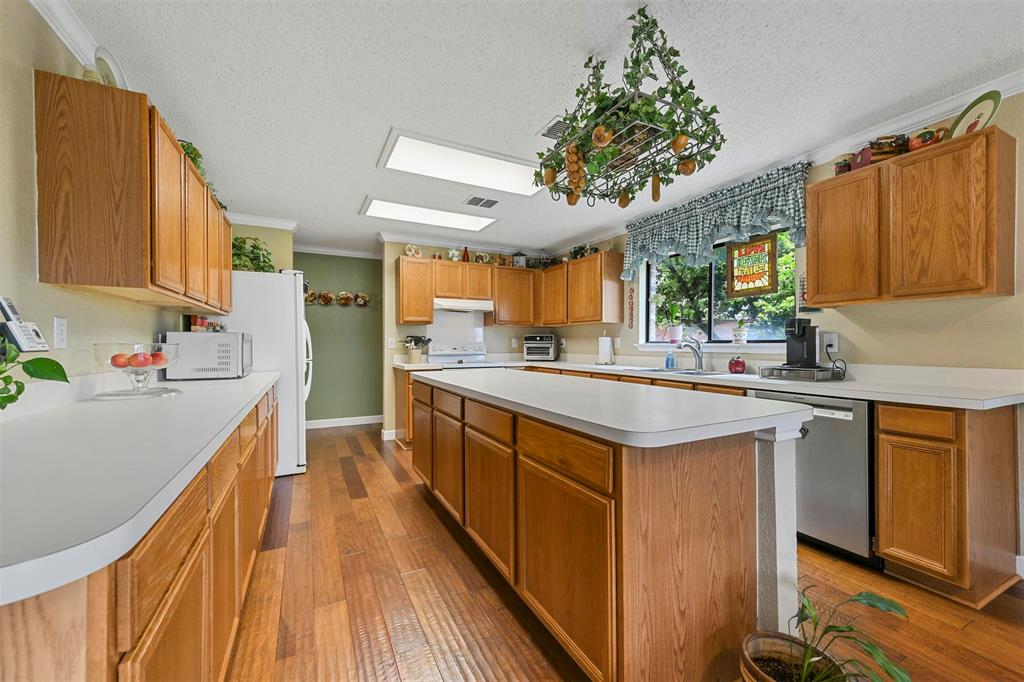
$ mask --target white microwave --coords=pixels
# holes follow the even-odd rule
[[[251,372],[253,359],[252,334],[239,332],[167,332],[163,334],[163,342],[178,344],[178,360],[164,370],[164,379],[171,380],[231,379],[243,377]]]

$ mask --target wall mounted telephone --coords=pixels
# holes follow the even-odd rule
[[[0,310],[5,321],[2,326],[4,336],[22,352],[30,352],[49,351],[49,346],[36,324],[32,322],[27,322],[22,319],[11,298],[7,297],[0,297]]]

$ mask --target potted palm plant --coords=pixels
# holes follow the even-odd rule
[[[796,630],[795,636],[766,630],[749,634],[744,641],[741,657],[741,674],[744,682],[832,682],[867,679],[873,682],[881,682],[883,678],[861,660],[840,658],[830,653],[837,641],[848,642],[868,655],[890,680],[897,682],[910,682],[910,675],[890,661],[882,649],[851,622],[843,623],[837,622],[841,607],[847,604],[857,603],[906,618],[905,610],[897,603],[870,592],[860,592],[824,612],[814,606],[807,595],[810,587],[800,592],[798,611],[790,621],[790,631]]]

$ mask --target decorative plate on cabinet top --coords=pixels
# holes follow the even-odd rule
[[[96,49],[94,56],[95,69],[102,83],[109,86],[124,89],[128,89],[128,84],[122,68],[117,60],[114,56],[107,48],[101,46]]]
[[[306,305],[312,305],[316,303],[318,296],[318,292],[310,290],[304,295],[304,300]]]
[[[953,138],[968,134],[984,128],[991,122],[999,107],[1001,100],[1001,93],[995,89],[981,95],[968,105],[950,127],[950,137]]]
[[[335,293],[328,291],[324,291],[319,294],[318,300],[320,304],[326,306],[330,306],[335,304],[336,298]]]
[[[347,291],[343,291],[338,293],[337,300],[337,305],[345,307],[350,305],[353,301],[354,297],[352,293]]]
[[[363,292],[359,292],[355,294],[354,301],[355,305],[359,307],[366,307],[369,302],[369,294]]]

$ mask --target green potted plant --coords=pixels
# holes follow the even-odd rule
[[[408,351],[408,361],[411,363],[418,363],[423,361],[423,349],[427,348],[433,339],[424,336],[410,335],[403,338],[403,345]]]
[[[910,677],[905,671],[892,663],[882,649],[851,622],[836,622],[842,606],[857,603],[906,618],[906,611],[897,603],[870,592],[860,592],[824,612],[815,607],[808,597],[809,587],[800,592],[798,611],[790,621],[790,631],[796,630],[796,635],[767,631],[759,631],[748,635],[744,641],[741,657],[741,674],[744,682],[833,682],[864,679],[881,682],[883,678],[861,660],[836,657],[829,652],[838,641],[848,642],[868,655],[890,680],[897,682],[910,682]]]
[[[26,388],[26,384],[14,378],[11,372],[14,368],[20,366],[25,375],[35,379],[41,380],[69,382],[65,369],[61,364],[52,358],[38,357],[23,361],[19,360],[20,354],[17,348],[7,340],[0,340],[0,410],[4,409],[18,400]]]
[[[270,273],[275,272],[271,253],[264,243],[258,237],[233,237],[232,242],[232,269],[239,271],[264,272]]]
[[[747,325],[748,321],[744,318],[738,318],[736,327],[733,329],[732,336],[733,342],[738,344],[747,343],[749,328]]]

